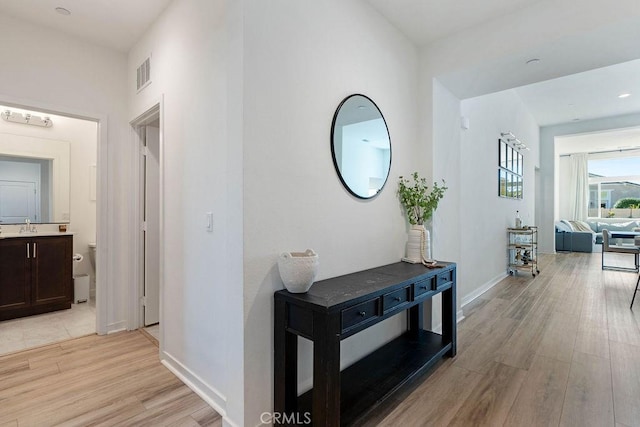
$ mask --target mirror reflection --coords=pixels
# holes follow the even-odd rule
[[[15,224],[24,223],[27,218],[33,223],[69,223],[70,218],[69,189],[69,143],[65,141],[58,141],[7,134],[0,134],[0,224]]]
[[[349,192],[358,198],[367,199],[375,197],[385,185],[389,174],[391,161],[391,150],[390,139],[387,126],[382,114],[374,102],[364,95],[354,94],[344,99],[337,109],[333,119],[332,132],[332,152],[334,165],[342,183]]]

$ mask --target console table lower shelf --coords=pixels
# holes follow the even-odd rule
[[[281,415],[275,425],[294,425],[301,420],[312,420],[313,426],[328,426],[351,425],[363,420],[378,406],[406,384],[432,367],[444,356],[453,357],[456,353],[456,334],[455,263],[443,263],[442,268],[430,270],[421,265],[398,263],[315,283],[307,294],[292,294],[286,291],[275,292],[274,379],[274,414]],[[407,315],[407,331],[340,372],[340,341],[392,316]],[[297,336],[302,336],[313,341],[313,388],[302,395],[297,396]],[[442,294],[442,335],[423,329],[423,303],[438,294]]]
[[[429,331],[421,330],[416,339],[411,333],[406,333],[399,337],[347,368],[341,372],[340,410],[341,416],[340,425],[350,425],[357,421],[374,409],[404,385],[430,368],[451,349],[452,343],[444,344],[441,335]],[[313,388],[298,398],[298,411],[312,412],[312,396]]]

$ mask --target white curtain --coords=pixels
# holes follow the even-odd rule
[[[574,220],[586,221],[588,214],[589,183],[588,181],[588,153],[570,154],[570,187],[569,192],[571,212]]]

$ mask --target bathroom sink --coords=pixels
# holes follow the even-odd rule
[[[0,232],[0,239],[11,238],[18,238],[22,237],[24,238],[29,237],[52,236],[67,235],[71,235],[75,233],[71,232],[47,231],[25,232]]]

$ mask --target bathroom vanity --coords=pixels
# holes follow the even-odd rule
[[[31,234],[20,234],[16,233],[12,235],[0,235],[0,320],[3,320],[70,308],[73,300],[72,265],[73,237],[71,233],[49,235],[39,233]]]

